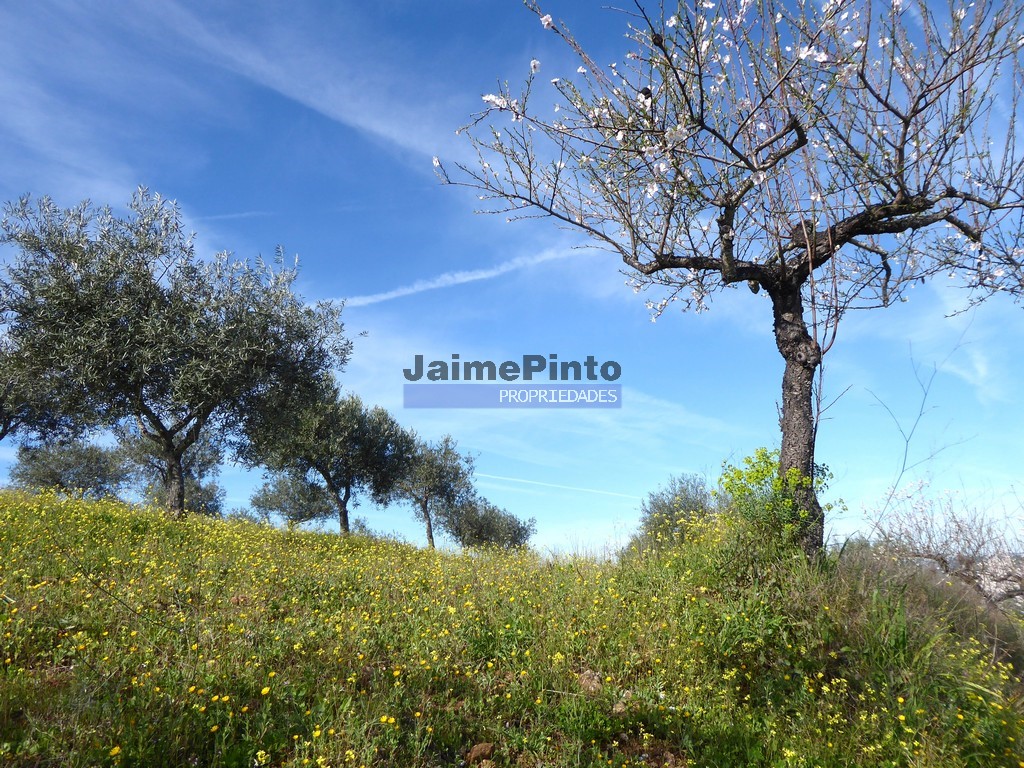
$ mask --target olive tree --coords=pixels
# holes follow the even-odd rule
[[[118,448],[101,445],[78,438],[49,443],[23,444],[18,447],[16,462],[10,471],[10,480],[13,486],[33,490],[52,488],[67,494],[81,495],[92,498],[118,497],[129,483],[132,473]]]
[[[459,453],[456,441],[448,434],[435,444],[418,440],[411,467],[396,487],[396,498],[412,506],[416,515],[424,524],[429,548],[435,548],[435,523],[454,518],[460,509],[474,503],[475,497],[472,479],[474,458]]]
[[[285,472],[322,488],[331,501],[338,518],[341,535],[350,533],[349,506],[355,504],[356,493],[367,493],[376,503],[386,503],[409,468],[414,452],[414,437],[399,425],[387,410],[380,407],[367,408],[356,394],[342,395],[332,381],[325,379],[321,384],[320,396],[307,402],[300,408],[282,411],[278,409],[265,410],[249,427],[250,446],[245,455],[250,464],[263,464],[274,472]],[[319,516],[327,509],[316,502],[317,492],[300,486],[300,495],[305,497],[302,508]],[[270,485],[266,493],[283,490]]]
[[[0,383],[0,441],[17,431],[26,423],[28,415],[28,403],[18,387],[18,382],[6,373],[9,369],[7,356],[0,352],[0,367],[4,370],[3,379]]]
[[[197,440],[182,453],[181,463],[186,511],[210,517],[217,517],[223,514],[225,491],[216,481],[225,456],[225,447],[210,430],[205,430]],[[147,504],[154,506],[162,505],[167,485],[167,463],[151,441],[137,432],[122,432],[118,434],[119,444],[117,451],[124,465],[130,473],[132,482],[139,496]]]
[[[534,518],[524,520],[482,498],[475,497],[461,505],[449,508],[440,518],[440,527],[450,536],[463,547],[497,546],[506,549],[513,549],[525,546],[536,531],[536,522]]]
[[[632,537],[627,549],[643,550],[677,543],[685,538],[687,526],[693,521],[705,518],[715,513],[718,507],[714,494],[705,477],[694,474],[681,474],[671,476],[665,485],[649,493],[641,503],[639,531]]]
[[[280,515],[289,522],[298,523],[326,519],[336,513],[337,509],[326,488],[323,484],[310,479],[306,474],[295,470],[271,472],[267,480],[255,491],[250,500],[251,508],[264,519],[269,519],[272,514]]]
[[[205,260],[196,256],[191,238],[183,231],[178,206],[141,188],[130,201],[128,218],[85,202],[72,209],[61,209],[49,198],[24,198],[5,207],[0,242],[13,245],[17,251],[1,278],[12,372],[18,382],[47,382],[51,410],[74,423],[135,429],[162,464],[167,509],[180,516],[186,508],[183,457],[205,433],[224,439],[240,435],[248,414],[270,400],[280,409],[301,398],[324,371],[344,363],[350,349],[340,325],[340,307],[323,304],[309,307],[292,291],[297,269],[285,267],[280,257],[272,264],[238,260],[224,252]]]
[[[60,379],[28,379],[18,372],[7,325],[12,317],[7,302],[8,295],[0,283],[0,373],[0,440],[10,437],[17,437],[25,445],[31,444],[33,448],[55,448],[56,444],[49,437],[59,435],[61,445],[71,442],[79,443],[85,430],[81,418],[71,417],[55,405],[61,385]]]
[[[563,24],[525,0],[539,20],[537,31],[563,42],[576,59],[573,71],[540,74],[535,60],[521,90],[502,85],[465,131],[478,155],[476,163],[434,164],[442,181],[474,188],[488,211],[551,218],[618,256],[638,289],[654,287],[663,293],[647,304],[658,314],[673,302],[700,311],[723,289],[746,285],[768,308],[776,345],[783,360],[780,471],[813,477],[816,429],[815,378],[845,311],[886,306],[904,298],[911,285],[936,276],[956,275],[978,301],[995,291],[1022,291],[1024,156],[1015,125],[1021,113],[1023,8],[1019,2],[899,0],[871,0],[861,3],[766,0],[641,4],[629,12],[628,50],[620,63],[603,67]],[[822,546],[823,513],[810,482],[802,493],[804,548],[814,552]]]

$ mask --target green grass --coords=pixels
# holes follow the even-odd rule
[[[551,561],[529,553],[450,554],[358,537],[345,538],[194,518],[178,521],[111,502],[92,502],[0,493],[0,765],[456,766],[474,745],[491,741],[495,766],[1014,766],[1024,766],[1024,716],[1019,679],[991,640],[995,620],[934,580],[902,575],[864,550],[814,563],[743,523],[726,518],[692,526],[682,544],[609,563],[577,557]]]

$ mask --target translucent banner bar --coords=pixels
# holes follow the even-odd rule
[[[425,384],[404,384],[404,408],[622,408],[622,390],[619,384],[570,384],[566,383],[526,386],[511,384],[440,383]]]

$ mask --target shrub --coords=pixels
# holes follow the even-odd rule
[[[671,475],[665,486],[650,493],[642,503],[640,511],[640,528],[627,546],[627,551],[638,551],[670,545],[680,542],[684,537],[688,523],[694,520],[701,519],[715,511],[715,500],[705,478],[694,474]]]

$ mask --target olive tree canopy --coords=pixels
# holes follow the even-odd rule
[[[526,546],[529,540],[536,531],[536,522],[534,518],[524,520],[480,497],[474,497],[461,505],[448,508],[439,519],[439,524],[444,531],[463,547],[498,547],[506,549],[513,549]]]
[[[66,494],[80,495],[91,498],[118,497],[129,483],[132,473],[117,448],[95,444],[79,438],[50,443],[19,445],[17,453],[17,460],[10,470],[10,480],[13,486],[31,490],[51,488]]]
[[[419,439],[416,443],[413,463],[397,486],[395,498],[413,507],[415,516],[424,522],[426,535],[429,548],[435,548],[435,524],[454,517],[458,510],[469,507],[477,501],[473,483],[474,459],[459,452],[457,443],[450,435],[446,435],[434,444]]]
[[[18,249],[0,279],[6,314],[9,372],[18,383],[46,382],[51,410],[79,424],[101,427],[132,426],[163,463],[168,510],[180,515],[185,509],[182,457],[207,431],[222,439],[239,434],[249,412],[271,400],[281,409],[300,398],[325,371],[344,363],[350,350],[340,323],[340,307],[324,304],[309,306],[292,291],[297,269],[284,267],[280,256],[274,264],[237,260],[224,252],[205,260],[196,256],[191,237],[184,233],[177,205],[141,188],[129,203],[130,216],[121,218],[108,208],[96,208],[87,201],[71,209],[61,209],[50,198],[24,199],[5,207],[0,240]]]
[[[311,514],[299,518],[308,520],[323,516],[329,508],[323,505],[320,491],[330,500],[338,517],[341,535],[350,533],[349,511],[359,493],[366,493],[377,503],[386,503],[396,491],[397,485],[412,463],[415,447],[414,437],[399,425],[387,410],[378,406],[369,408],[354,394],[342,395],[333,381],[326,379],[321,382],[319,397],[309,400],[296,410],[263,409],[249,425],[249,443],[244,455],[249,463],[266,465],[273,473],[286,475],[262,489],[261,498],[264,509],[283,500],[302,501],[297,508]]]

